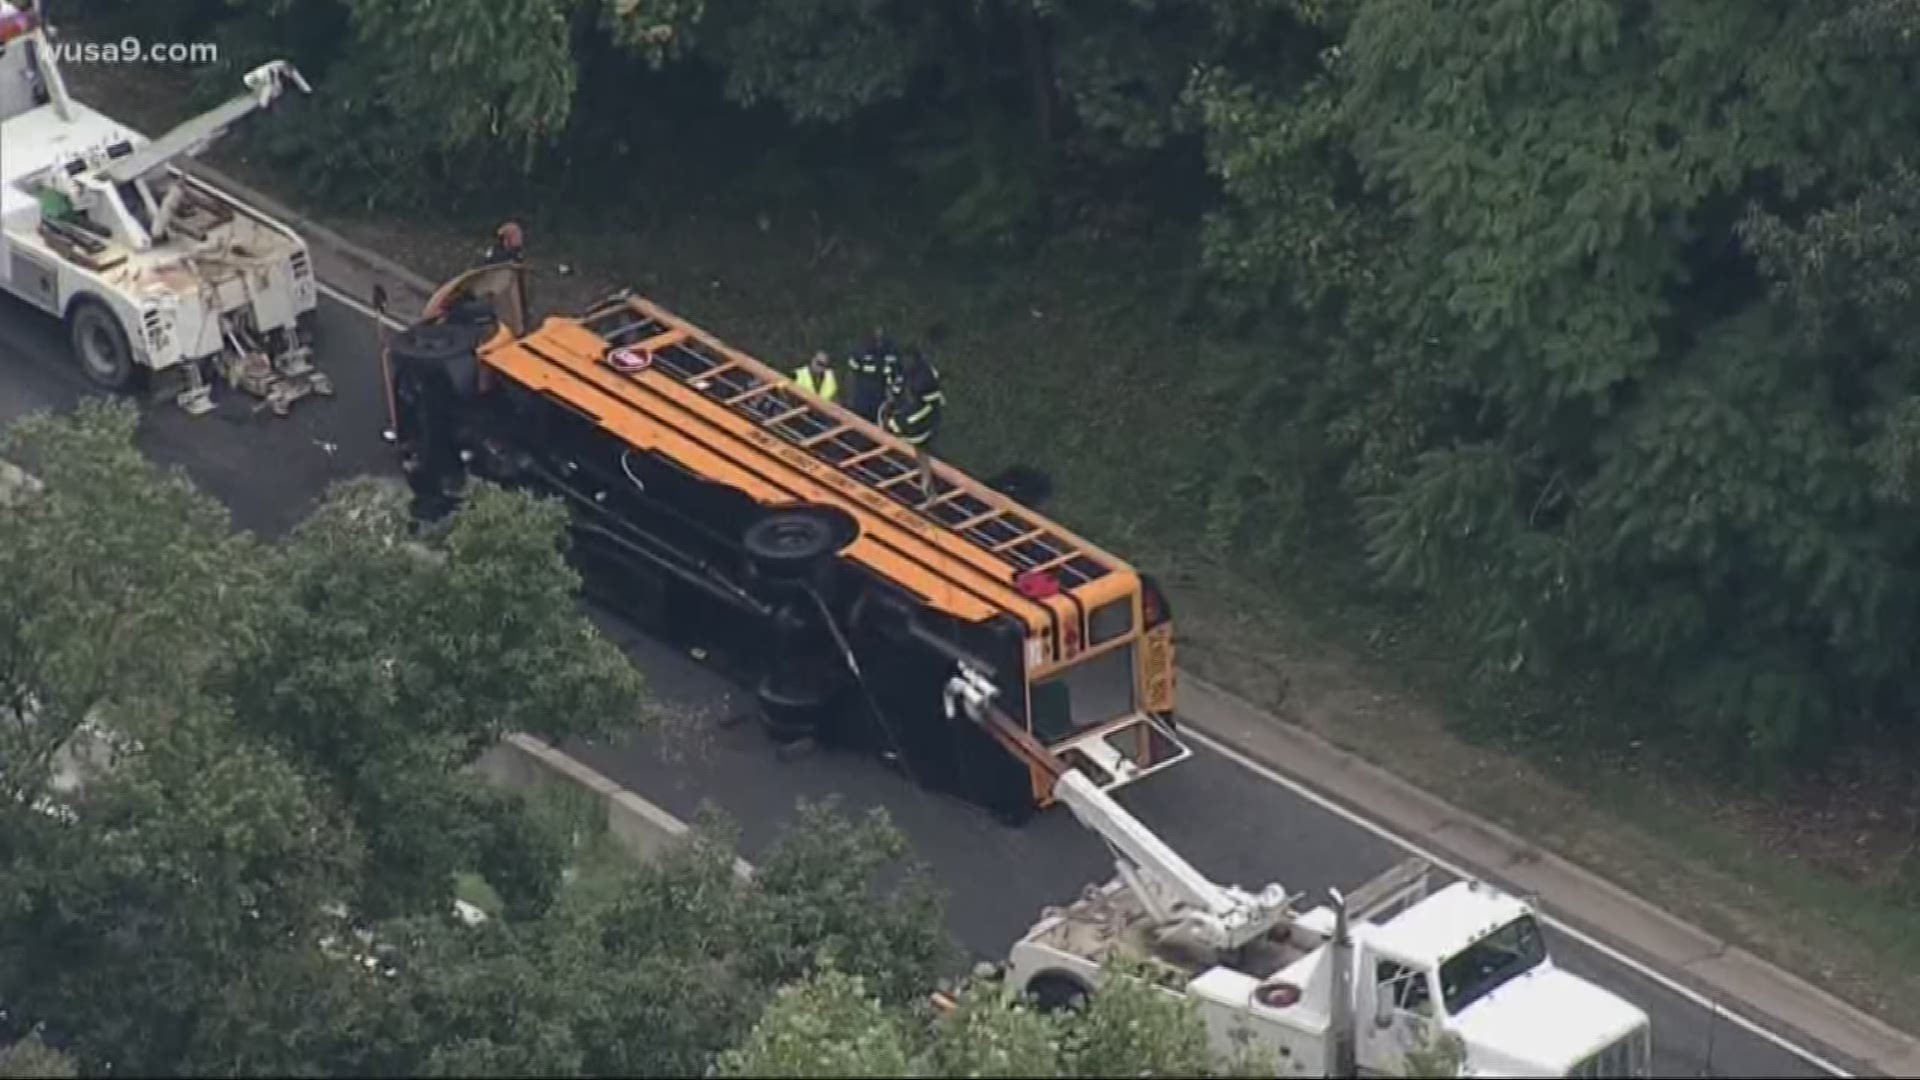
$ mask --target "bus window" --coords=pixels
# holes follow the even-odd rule
[[[1032,686],[1033,730],[1042,742],[1049,743],[1079,731],[1131,715],[1136,711],[1134,672],[1135,646],[1126,644],[1077,663]]]
[[[1031,690],[1032,714],[1032,730],[1042,743],[1051,743],[1072,733],[1071,696],[1067,683],[1057,678],[1036,684]]]
[[[1088,647],[1092,648],[1105,644],[1133,631],[1132,597],[1124,597],[1096,608],[1088,618]]]

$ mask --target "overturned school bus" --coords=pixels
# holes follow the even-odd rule
[[[897,763],[914,781],[951,792],[1016,822],[1052,802],[1053,779],[1064,763],[1110,790],[1188,758],[1174,720],[1174,649],[1168,604],[1149,577],[1006,496],[942,463],[928,499],[911,447],[845,410],[806,395],[778,372],[642,297],[619,292],[577,317],[549,317],[530,330],[519,268],[501,265],[467,272],[438,291],[422,320],[388,342],[384,353],[394,430],[415,493],[446,506],[469,476],[561,499],[571,509],[570,554],[592,597],[668,639],[707,651],[757,696],[764,727],[777,742],[864,748]],[[1016,724],[989,730],[954,714],[949,685],[959,675],[990,679]]]

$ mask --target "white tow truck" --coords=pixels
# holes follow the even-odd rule
[[[1067,1007],[1085,996],[1115,964],[1128,965],[1168,992],[1194,1000],[1218,1052],[1228,1055],[1248,1044],[1268,1051],[1285,1077],[1402,1075],[1410,1052],[1433,1045],[1439,1031],[1456,1035],[1466,1058],[1460,1075],[1482,1077],[1647,1077],[1651,1070],[1651,1024],[1643,1010],[1555,965],[1538,916],[1529,904],[1478,881],[1459,881],[1429,893],[1430,865],[1411,859],[1344,897],[1333,890],[1330,904],[1299,913],[1285,889],[1273,883],[1256,893],[1213,883],[1078,770],[1056,770],[1055,797],[1114,850],[1118,876],[1066,906],[1050,909],[1011,950],[1004,972],[1009,985],[1047,1008]],[[1020,733],[996,705],[993,681],[964,664],[947,686],[947,712],[985,725],[1006,740]]]
[[[317,287],[306,243],[292,230],[183,173],[175,164],[197,155],[244,116],[270,106],[289,84],[310,92],[300,74],[282,60],[262,65],[245,76],[246,92],[152,140],[70,98],[49,35],[35,11],[15,0],[0,0],[0,289],[64,321],[82,371],[96,384],[111,391],[129,388],[146,375],[163,373],[177,381],[176,403],[192,414],[210,411],[214,378],[257,398],[282,417],[307,394],[332,395],[331,381],[310,363]]]

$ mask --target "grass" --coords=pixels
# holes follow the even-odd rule
[[[910,219],[824,226],[807,208],[697,202],[671,207],[656,197],[651,217],[584,224],[529,208],[530,243],[538,261],[578,266],[578,277],[549,282],[543,303],[556,307],[628,282],[766,360],[785,365],[822,346],[841,351],[876,322],[912,339],[937,320],[952,330],[939,359],[953,404],[946,456],[978,474],[1018,461],[1050,470],[1059,494],[1049,514],[1164,577],[1173,594],[1185,665],[1448,800],[1497,821],[1908,1029],[1920,1029],[1920,912],[1906,903],[1913,825],[1830,808],[1818,790],[1764,799],[1685,774],[1650,752],[1576,758],[1550,741],[1486,741],[1485,733],[1525,732],[1605,713],[1610,703],[1593,680],[1488,683],[1470,674],[1468,658],[1434,615],[1355,590],[1351,563],[1296,560],[1292,576],[1258,572],[1208,548],[1205,489],[1231,402],[1190,374],[1203,351],[1280,365],[1295,361],[1283,346],[1218,341],[1175,326],[1146,266],[1186,257],[1182,252],[1074,242],[1002,264],[945,257],[916,243]],[[434,277],[463,268],[493,222],[321,214],[328,225]],[[74,77],[83,95],[152,128],[159,126],[127,88]],[[271,191],[289,186],[237,157],[215,153],[214,162]]]

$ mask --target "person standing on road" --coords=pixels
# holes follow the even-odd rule
[[[876,327],[865,344],[850,357],[850,394],[847,404],[851,411],[871,422],[878,422],[880,410],[887,396],[889,386],[897,375],[899,362],[894,345],[884,329]]]
[[[802,390],[825,401],[834,402],[839,399],[839,386],[827,351],[819,350],[814,353],[808,363],[796,369],[791,378]]]

